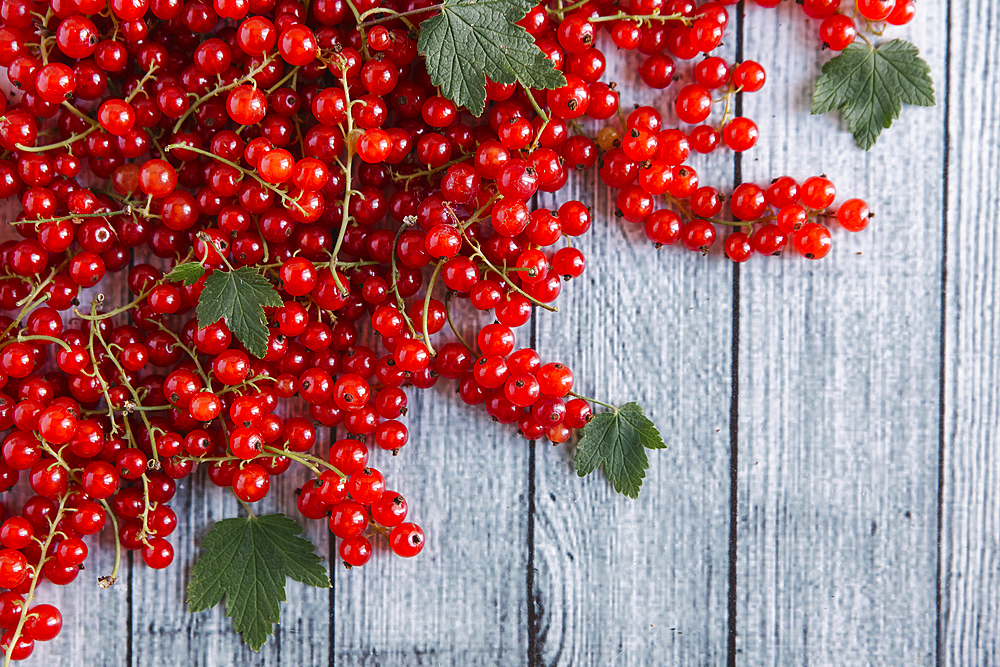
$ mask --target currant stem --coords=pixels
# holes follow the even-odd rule
[[[387,8],[376,8],[369,10],[357,17],[359,28],[363,28],[397,19],[404,19],[409,16],[431,12],[440,9],[444,7],[444,2],[426,7],[402,12],[397,12]],[[363,21],[367,16],[377,12],[392,12],[391,15],[384,17],[367,21]],[[404,21],[412,28],[414,27],[410,21]]]
[[[88,123],[91,127],[100,128],[99,123],[85,114],[68,101],[64,100],[60,105],[67,109],[74,115]]]
[[[172,336],[176,342],[176,345],[186,352],[196,366],[198,373],[204,381],[207,387],[211,386],[211,382],[196,354],[186,346],[182,342],[177,333],[168,328],[159,321],[153,320],[159,328]]]
[[[145,92],[144,87],[145,83],[154,78],[153,75],[160,66],[154,63],[139,81],[133,90],[126,96],[125,101],[130,104],[134,98],[141,92]]]
[[[18,336],[16,342],[45,341],[56,344],[60,346],[67,351],[71,350],[70,345],[64,341],[58,338],[41,335],[32,335],[28,336]],[[0,344],[0,349],[6,346],[16,341],[7,341],[7,342]]]
[[[148,546],[148,536],[150,533],[148,521],[149,513],[151,509],[151,504],[149,500],[149,482],[145,473],[141,476],[143,487],[143,511],[141,515],[142,519],[140,537],[141,541]]]
[[[59,504],[55,516],[49,519],[50,529],[41,548],[41,555],[34,571],[35,575],[29,587],[19,618],[17,625],[5,653],[4,667],[9,667],[12,654],[22,633],[24,625],[29,614],[31,603],[35,598],[34,592],[41,578],[44,565],[48,558],[48,551],[52,541],[56,534],[55,527],[62,518],[68,496],[68,492],[60,496]]]
[[[94,346],[95,330],[100,327],[91,325],[90,329],[87,350],[94,373],[92,377],[96,377],[99,383],[107,405],[107,414],[110,422],[112,435],[119,429],[115,419],[115,414],[109,394],[109,388],[103,376],[99,370],[99,365],[94,352]],[[91,313],[95,312],[98,301],[96,298],[91,307]],[[78,310],[74,309],[77,314],[83,316]]]
[[[251,506],[246,502],[242,499],[236,496],[237,500],[241,503],[248,513],[250,519],[255,519],[256,516]],[[235,497],[235,492],[233,492]]]
[[[616,413],[618,412],[618,408],[615,406],[593,398],[583,396],[574,392],[570,391],[568,395],[593,403],[597,404],[610,409]]]
[[[557,9],[545,8],[548,14],[557,16],[561,19],[564,18],[565,14],[571,12],[588,4],[591,0],[579,0],[579,1],[568,6],[556,8]]]
[[[769,214],[757,219],[748,221],[733,221],[714,218],[707,218],[699,216],[694,216],[695,218],[719,225],[734,227],[751,227],[754,225],[764,223],[774,219],[777,217],[772,213]]]
[[[391,174],[394,182],[405,182],[404,186],[404,190],[408,190],[409,182],[413,179],[420,177],[433,175],[462,162],[473,156],[473,153],[463,153],[463,154],[437,167],[421,170],[406,174],[401,175],[396,173]]]
[[[449,289],[445,296],[444,306],[448,323],[452,331],[461,344],[475,357],[479,356],[472,347],[471,348],[459,331],[458,331],[453,322],[450,310],[450,300],[453,294]]]
[[[118,371],[124,385],[132,396],[136,406],[142,407],[142,402],[140,397],[135,389],[127,379],[127,374],[104,340],[99,326],[95,327],[91,326],[92,331],[97,329],[97,338],[106,351],[109,359],[114,365]],[[139,415],[146,429],[149,438],[152,455],[157,467],[159,467],[159,456],[156,443],[156,433],[158,429],[154,429],[147,417],[145,411],[139,410]],[[135,441],[131,433],[131,427],[127,418],[124,422],[130,440],[134,443]]]
[[[265,446],[264,450],[269,452],[277,456],[282,456],[296,461],[313,471],[317,476],[321,475],[319,464],[337,473],[341,478],[345,478],[346,475],[330,463],[321,458],[306,454]]]
[[[422,316],[422,328],[425,344],[431,356],[434,356],[436,353],[430,341],[428,330],[428,313],[434,285],[445,260],[440,260],[436,265],[429,280],[424,300],[424,306]]]
[[[484,264],[488,267],[488,269],[499,276],[505,276],[505,272],[494,265],[486,258],[478,244],[465,234],[463,229],[463,234],[474,250],[474,257],[479,257]],[[509,288],[515,291],[533,303],[551,312],[558,312],[558,308],[542,302],[533,297],[525,292],[519,287],[515,285],[510,281],[506,281]]]
[[[290,79],[296,76],[301,66],[295,66],[273,86],[265,91],[265,94],[268,96],[274,92]]]
[[[128,311],[135,307],[147,297],[152,288],[140,294],[136,299],[125,305],[106,313],[97,314],[92,310],[90,317],[84,314],[75,308],[73,312],[80,318],[92,321],[97,321],[109,318]],[[103,301],[103,295],[98,295],[101,301]]]
[[[617,14],[606,16],[601,16],[589,18],[588,21],[592,23],[627,20],[634,21],[639,23],[655,21],[678,21],[686,25],[690,25],[693,21],[693,19],[682,14],[661,15],[657,12],[645,15],[632,15],[620,10]]]
[[[100,125],[91,125],[89,128],[79,133],[74,134],[62,141],[52,144],[41,146],[36,146],[30,147],[19,143],[15,144],[18,150],[23,152],[36,153],[62,148],[68,147],[74,143],[87,137],[97,129]]]
[[[397,267],[396,260],[397,249],[402,232],[408,228],[412,222],[409,215],[406,217],[396,233],[392,248],[392,253],[390,259],[390,267],[392,280],[390,285],[390,289],[395,297],[397,308],[402,315],[411,333],[415,336],[418,336],[410,318],[405,309],[405,303],[398,291],[399,272]]]
[[[348,296],[349,290],[342,283],[337,271],[337,263],[340,250],[342,246],[351,217],[349,208],[351,195],[353,159],[354,149],[351,138],[354,128],[352,113],[347,112],[347,135],[346,148],[347,152],[346,165],[344,165],[345,183],[342,218],[337,240],[331,254],[330,269],[335,284],[339,292],[344,296]],[[342,70],[341,81],[349,109],[351,104],[349,86],[347,79],[346,70]]]
[[[287,208],[289,204],[298,208],[301,213],[307,213],[296,200],[291,198],[285,192],[264,180],[254,172],[244,168],[238,164],[207,151],[182,142],[169,144],[164,150],[169,151],[180,148],[205,156],[236,169],[241,173],[254,179],[262,186],[266,189],[278,195]]]
[[[543,110],[539,105],[530,90],[522,85],[528,99],[532,106],[543,122],[541,128],[537,133],[537,135],[531,149],[532,150],[536,147],[542,133],[548,125],[550,121],[550,117]]]
[[[117,583],[121,562],[121,552],[122,550],[116,517],[106,500],[102,499],[98,502],[105,508],[106,514],[111,520],[113,533],[115,538],[115,562],[111,574],[99,579],[99,583],[102,587],[107,588]]]
[[[130,205],[125,207],[127,208],[116,211],[82,214],[77,214],[41,219],[13,221],[7,223],[13,226],[28,224],[32,224],[36,225],[70,220],[103,217],[112,217],[129,214],[133,212]]]
[[[5,339],[10,331],[17,326],[26,314],[35,307],[47,301],[50,295],[46,294],[43,298],[37,301],[29,301],[22,309],[18,315],[14,320],[4,331],[0,336],[0,339]]]
[[[173,128],[173,133],[179,132],[183,124],[190,115],[194,112],[206,101],[216,96],[253,80],[253,77],[262,71],[273,61],[273,57],[267,53],[259,66],[249,71],[246,75],[227,85],[213,89],[195,100],[188,108],[178,119]]]

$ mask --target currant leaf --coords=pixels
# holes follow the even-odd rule
[[[207,278],[197,306],[197,316],[200,327],[204,327],[223,319],[234,335],[250,352],[259,358],[263,357],[267,350],[268,336],[263,306],[280,307],[284,303],[267,278],[251,267],[242,267],[231,271],[215,271]]]
[[[896,39],[874,48],[860,41],[851,44],[839,55],[825,64],[822,75],[815,84],[811,110],[814,115],[841,109],[858,146],[868,151],[876,142],[883,129],[887,129],[899,115],[903,104],[932,107],[936,102],[929,66],[919,55],[918,49],[908,41]]]
[[[255,517],[226,519],[215,523],[203,540],[203,552],[193,566],[188,591],[189,610],[194,613],[214,607],[226,597],[226,616],[233,618],[233,626],[252,650],[259,651],[280,618],[279,603],[285,601],[286,577],[317,588],[328,588],[331,584],[326,570],[312,543],[298,536],[303,530],[298,523],[282,514]]]
[[[181,282],[187,286],[192,285],[202,278],[207,270],[199,263],[195,262],[186,262],[178,265],[164,277],[171,282]]]
[[[509,84],[519,82],[527,88],[550,89],[565,85],[565,78],[535,44],[533,38],[523,27],[516,25],[537,3],[530,0],[448,0],[441,5],[439,14],[421,22],[417,49],[426,59],[426,68],[434,85],[439,87],[441,94],[478,116],[484,112],[486,100],[486,76],[497,83]]]
[[[664,449],[666,446],[655,426],[645,415],[641,407],[636,402],[626,404],[614,411],[595,414],[591,420],[581,431],[581,436],[574,462],[578,475],[584,477],[600,466],[617,491],[633,499],[638,497],[648,465],[645,449]]]

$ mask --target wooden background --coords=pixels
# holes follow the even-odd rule
[[[751,6],[724,49],[728,57],[758,59],[769,72],[766,89],[741,103],[761,129],[761,143],[741,158],[726,153],[693,161],[704,182],[728,188],[742,179],[764,183],[774,176],[829,174],[845,197],[866,197],[879,216],[865,234],[835,231],[832,255],[815,264],[791,255],[734,266],[716,252],[706,258],[672,247],[657,252],[609,214],[613,206],[595,174],[572,185],[570,194],[595,205],[599,223],[580,242],[590,262],[585,276],[565,287],[558,314],[540,312],[518,337],[576,369],[579,391],[616,403],[638,399],[658,425],[671,448],[654,454],[640,500],[617,497],[599,475],[580,481],[571,470],[572,448],[530,443],[464,407],[446,384],[411,398],[411,443],[397,459],[374,452],[373,461],[405,497],[430,539],[420,558],[405,560],[379,553],[368,566],[348,572],[337,564],[334,543],[318,522],[308,532],[332,562],[333,589],[316,590],[292,583],[277,636],[257,655],[244,648],[219,609],[191,616],[183,603],[191,562],[208,523],[238,511],[233,497],[210,486],[202,472],[184,482],[173,505],[180,518],[175,566],[157,573],[129,560],[121,584],[105,592],[93,580],[111,569],[112,544],[104,539],[85,575],[64,590],[41,593],[65,612],[63,636],[37,649],[33,664],[161,666],[330,665],[991,665],[1000,660],[1000,460],[997,446],[1000,316],[997,307],[1000,247],[1000,4],[999,0],[921,1],[915,22],[892,33],[917,43],[933,70],[939,104],[931,109],[910,108],[869,154],[858,150],[835,118],[809,116],[810,87],[827,56],[817,50],[817,26],[789,1],[774,11]],[[612,56],[607,77],[623,84],[623,104],[650,100],[633,85],[637,58]],[[294,489],[303,479],[290,473],[262,509],[294,512]],[[675,90],[658,97],[665,109]]]

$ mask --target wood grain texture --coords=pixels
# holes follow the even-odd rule
[[[949,184],[947,226],[947,292],[945,350],[945,419],[943,428],[940,586],[941,590],[940,661],[942,665],[992,665],[1000,661],[1000,453],[997,429],[1000,419],[997,389],[1000,384],[1000,290],[1000,235],[997,231],[1000,190],[1000,50],[1000,5],[996,1],[950,2],[949,135]]]
[[[258,654],[250,651],[232,628],[232,620],[224,615],[224,605],[196,614],[188,613],[186,595],[191,566],[199,554],[204,535],[214,521],[245,514],[233,494],[213,486],[204,470],[180,482],[177,495],[171,504],[178,515],[178,527],[174,534],[176,566],[156,572],[144,566],[136,553],[132,570],[133,604],[132,664],[136,666],[209,666],[229,664],[270,666],[325,664],[329,654],[329,592],[288,580],[286,588],[287,602],[282,604],[282,622]],[[318,553],[326,555],[328,531],[324,523],[304,519],[295,509],[295,489],[309,477],[303,469],[292,469],[275,480],[270,494],[254,508],[260,514],[282,512],[296,519],[305,529],[305,535],[316,544]]]
[[[474,666],[520,664],[527,652],[526,540],[528,517],[528,444],[508,427],[490,422],[481,406],[473,411],[459,400],[452,381],[441,381],[433,389],[408,393],[410,442],[396,458],[381,450],[372,452],[371,462],[385,474],[389,488],[402,492],[409,505],[408,521],[418,522],[426,533],[427,544],[417,559],[391,557],[384,541],[378,541],[373,562],[364,568],[348,570],[339,565],[334,567],[333,646],[332,665],[447,665]],[[468,340],[472,328],[463,331]]]
[[[754,258],[740,270],[739,487],[737,665],[932,665],[935,659],[936,512],[943,178],[944,108],[908,108],[870,153],[862,153],[834,116],[809,117],[811,85],[825,56],[816,50],[818,22],[805,20],[800,8],[788,2],[777,10],[747,8],[745,58],[759,60],[770,75],[765,91],[745,98],[744,111],[760,124],[761,142],[741,160],[745,180],[763,183],[786,172],[800,179],[826,172],[838,186],[840,202],[855,195],[867,199],[879,215],[866,232],[854,236],[833,224],[833,251],[821,262],[811,263],[789,250],[783,258]],[[941,91],[945,68],[945,16],[941,4],[922,3],[915,22],[903,30],[893,30],[920,45]]]
[[[669,449],[649,453],[650,467],[638,501],[617,495],[600,471],[582,480],[573,471],[574,446],[553,447],[540,441],[535,447],[534,603],[538,620],[531,664],[574,665],[722,664],[725,660],[729,486],[729,428],[733,266],[716,252],[706,258],[679,245],[655,250],[640,227],[614,217],[615,201],[595,171],[573,181],[569,190],[539,198],[539,205],[555,208],[568,199],[579,199],[592,208],[595,220],[591,231],[572,242],[584,252],[588,263],[584,276],[564,284],[557,314],[538,310],[537,346],[544,362],[561,361],[575,371],[577,392],[617,405],[636,400],[660,429]],[[668,125],[676,120],[670,110],[679,82],[651,98],[638,95],[640,54],[619,52],[609,46],[606,80],[619,82],[626,114],[638,102],[656,105]],[[729,190],[733,179],[733,157],[722,152],[708,159],[696,155],[690,160],[704,182]],[[690,78],[691,65],[680,65],[678,75]],[[732,43],[723,49],[731,59],[735,47]]]

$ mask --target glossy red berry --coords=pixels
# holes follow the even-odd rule
[[[831,246],[831,235],[827,228],[817,223],[808,223],[793,235],[793,243],[796,251],[801,255],[809,259],[821,259],[829,253]]]
[[[424,545],[424,536],[423,532],[418,525],[411,523],[402,523],[395,527],[392,531],[389,538],[390,546],[393,552],[400,556],[407,557],[413,557],[420,553]]]

